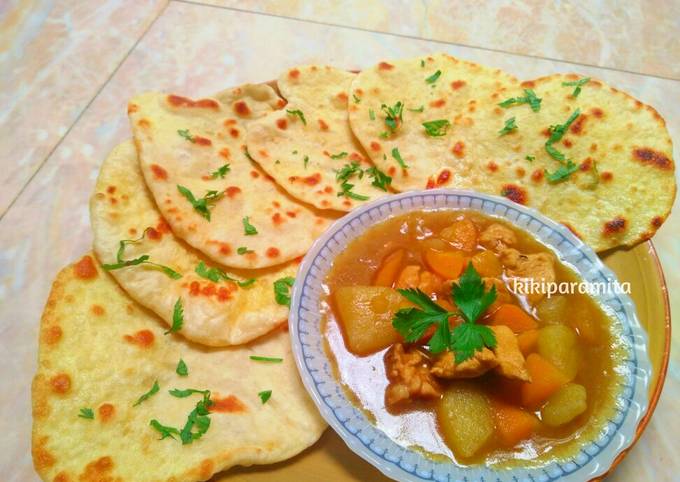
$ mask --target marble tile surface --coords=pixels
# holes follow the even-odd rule
[[[87,204],[101,162],[113,146],[130,136],[125,109],[127,101],[134,93],[159,89],[196,97],[247,81],[263,81],[276,78],[283,69],[299,63],[324,62],[350,69],[359,69],[383,59],[396,58],[442,50],[464,58],[505,69],[523,79],[554,72],[574,71],[602,79],[655,106],[665,118],[673,138],[680,139],[680,82],[592,67],[578,67],[560,62],[356,30],[181,2],[171,2],[163,12],[98,93],[0,222],[0,357],[0,429],[5,435],[0,442],[0,472],[8,482],[37,481],[30,458],[30,380],[35,369],[38,321],[54,275],[62,266],[76,259],[92,245]],[[680,432],[676,401],[680,393],[680,334],[675,334],[671,366],[659,406],[640,443],[623,462],[610,481],[674,480],[680,468],[674,436]],[[680,214],[677,210],[660,230],[655,239],[671,291],[673,312],[680,315],[680,242]],[[0,158],[3,173],[14,166],[16,161]],[[49,96],[58,96],[66,81],[47,90]]]
[[[198,2],[358,28],[547,58],[680,79],[680,43],[677,39],[677,33],[680,29],[680,2],[663,0],[635,0],[627,1],[607,0],[563,1],[541,0],[493,0],[482,2],[474,0],[346,0],[330,2],[313,2],[302,0],[192,0]]]
[[[0,173],[0,217],[108,78],[152,21],[164,7],[166,0],[109,0],[92,2],[72,0],[54,2],[47,0],[3,0],[0,4],[0,132],[0,165],[4,166]]]

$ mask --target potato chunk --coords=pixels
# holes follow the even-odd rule
[[[565,325],[548,325],[539,330],[538,343],[537,341],[538,353],[560,370],[566,377],[570,381],[574,379],[580,367],[581,359],[582,355],[576,334],[573,329]]]
[[[587,393],[585,388],[581,385],[573,383],[569,383],[563,387],[549,398],[547,402],[541,411],[541,418],[546,425],[556,427],[570,422],[587,409]]]
[[[349,286],[336,289],[334,299],[344,333],[348,349],[352,352],[359,355],[366,355],[387,347],[401,340],[400,334],[392,327],[392,320],[397,310],[408,305],[399,293],[391,288],[374,286]]]
[[[482,392],[470,384],[462,382],[453,385],[445,391],[437,406],[438,420],[445,440],[457,457],[469,458],[473,456],[484,446],[494,433],[494,420],[490,402]]]
[[[562,324],[566,323],[567,313],[567,297],[558,295],[556,296],[546,297],[536,306],[538,318],[546,324]]]

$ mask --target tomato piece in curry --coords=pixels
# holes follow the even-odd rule
[[[388,219],[364,232],[336,258],[326,280],[328,297],[323,305],[326,348],[334,364],[335,373],[356,405],[365,411],[371,421],[399,444],[417,449],[434,458],[446,457],[458,464],[537,465],[574,454],[583,443],[593,439],[614,409],[614,400],[621,381],[614,368],[623,356],[610,317],[590,296],[578,293],[548,296],[542,293],[521,294],[513,291],[515,278],[549,282],[578,282],[578,275],[556,257],[555,253],[522,230],[502,220],[469,211],[440,210],[415,212]],[[452,285],[461,286],[474,273],[486,293],[496,291],[492,301],[475,321],[496,339],[493,346],[481,346],[471,357],[461,362],[452,347],[436,354],[429,343],[437,327],[429,326],[418,339],[407,342],[393,323],[398,312],[415,307],[400,290],[418,290],[447,313],[450,331],[465,321],[452,293]]]

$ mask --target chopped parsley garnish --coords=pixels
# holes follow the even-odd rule
[[[176,374],[180,376],[184,377],[188,376],[188,368],[185,362],[180,358],[176,368]]]
[[[440,306],[418,289],[398,289],[399,293],[417,307],[399,309],[392,322],[394,328],[409,342],[415,342],[423,336],[430,326],[436,325],[435,332],[428,342],[431,353],[440,353],[446,350],[454,351],[455,363],[459,364],[473,357],[476,351],[480,351],[485,347],[492,349],[496,347],[496,339],[492,330],[486,325],[476,324],[477,320],[496,299],[495,285],[487,292],[483,280],[470,262],[457,283],[452,283],[452,298],[459,311],[450,312]],[[451,330],[449,323],[449,317],[461,315],[463,322]]]
[[[272,390],[265,390],[267,391],[262,391],[258,393],[259,398],[261,399],[261,403],[264,404],[270,399],[272,394]]]
[[[164,334],[174,333],[182,329],[184,318],[183,306],[182,302],[181,297],[177,299],[177,300],[174,306],[173,313],[173,319],[172,324],[169,330],[165,331]]]
[[[301,110],[298,109],[294,110],[289,110],[287,109],[286,111],[288,115],[292,116],[296,116],[302,121],[303,125],[306,125],[306,120],[304,114]]]
[[[275,357],[255,356],[250,356],[249,358],[254,361],[273,363],[279,363],[283,362],[283,358]]]
[[[424,112],[424,105],[422,105],[418,108],[409,108],[407,109],[408,111],[416,113],[420,113]]]
[[[385,115],[385,119],[384,123],[388,130],[379,135],[381,137],[386,138],[395,133],[400,124],[403,122],[403,113],[404,105],[400,100],[390,107],[384,104],[381,105],[381,110]]]
[[[449,121],[445,119],[435,120],[422,123],[424,128],[428,136],[435,137],[444,136],[451,125]]]
[[[169,437],[174,439],[174,435],[180,436],[180,432],[177,428],[162,425],[161,423],[154,419],[150,421],[150,426],[157,430],[161,435],[161,440]]]
[[[499,131],[499,136],[504,136],[517,129],[517,126],[515,121],[515,117],[508,118],[510,119],[505,120],[505,124],[503,128]]]
[[[150,256],[146,254],[130,260],[124,260],[123,256],[127,245],[137,243],[144,239],[147,233],[151,228],[147,228],[144,232],[141,237],[131,240],[123,240],[119,241],[119,247],[116,258],[116,263],[112,264],[102,264],[102,268],[108,271],[144,264],[152,267],[161,271],[171,278],[174,279],[179,279],[183,276],[170,268],[166,266],[149,261]]]
[[[548,181],[553,182],[559,182],[568,178],[571,174],[577,170],[576,165],[570,160],[566,159],[565,155],[554,147],[553,144],[560,141],[570,126],[580,115],[580,109],[577,108],[570,116],[564,124],[552,125],[549,129],[550,135],[549,139],[545,142],[545,151],[553,158],[564,165],[552,173],[545,171]]]
[[[307,155],[306,154],[303,158],[303,164],[305,169],[307,168],[309,161],[309,156]]]
[[[215,267],[209,269],[203,261],[200,261],[195,270],[196,274],[215,283],[219,283],[221,280],[235,282],[240,287],[244,288],[253,284],[257,280],[254,278],[243,280],[239,280],[231,276],[220,269]]]
[[[572,95],[575,99],[579,95],[581,91],[581,87],[586,84],[591,80],[590,77],[585,77],[574,81],[562,82],[562,86],[572,86],[576,88],[572,91]]]
[[[295,281],[295,277],[285,277],[274,281],[273,286],[276,304],[287,306],[290,307],[291,298],[290,297],[290,289],[293,285]]]
[[[358,104],[359,103],[361,102],[361,99],[359,98],[354,94],[353,93],[353,98],[354,102]]]
[[[526,158],[525,159],[530,162],[533,162],[535,160],[535,156],[528,155],[524,157]]]
[[[387,187],[392,183],[392,178],[381,171],[375,166],[372,167],[365,170],[366,174],[373,179],[372,184],[375,187],[384,191],[387,191]]]
[[[529,104],[531,108],[534,112],[538,112],[540,109],[542,99],[537,97],[535,93],[532,89],[524,89],[525,96],[521,97],[517,97],[509,98],[497,104],[505,109],[514,105],[525,104]]]
[[[151,420],[150,425],[161,434],[161,440],[168,437],[175,439],[175,435],[179,436],[183,445],[189,444],[201,438],[206,433],[210,426],[209,407],[214,404],[210,399],[211,394],[209,390],[197,390],[190,389],[186,390],[174,390],[170,392],[173,396],[179,396],[183,397],[188,396],[194,393],[198,393],[203,395],[202,399],[198,401],[195,407],[189,414],[184,426],[181,430],[173,427],[165,426],[156,420]],[[183,394],[188,391],[192,392],[185,395]]]
[[[179,398],[185,398],[190,396],[193,394],[209,394],[210,392],[209,390],[187,389],[171,389],[168,393],[173,396]]]
[[[134,406],[132,407],[137,406],[148,399],[159,391],[160,389],[159,385],[157,380],[156,380],[153,385],[151,389],[147,392],[140,396],[137,400],[133,405]]]
[[[348,153],[343,151],[343,152],[337,154],[331,155],[330,154],[330,158],[336,160],[341,159],[347,156],[348,154]]]
[[[255,235],[259,234],[258,233],[257,229],[249,222],[249,217],[247,216],[242,219],[242,221],[244,229],[244,234],[248,236]]]
[[[92,409],[90,408],[81,408],[78,417],[91,420],[94,419],[94,413]]]
[[[217,170],[211,173],[211,178],[213,179],[217,179],[218,177],[223,179],[224,178],[226,174],[230,172],[230,166],[229,164],[225,164],[217,169]]]
[[[361,201],[369,199],[369,197],[353,192],[354,184],[349,183],[349,179],[353,176],[357,176],[360,180],[364,174],[363,168],[362,170],[358,162],[352,162],[345,165],[340,169],[336,171],[336,181],[340,183],[341,190],[336,194],[339,196],[344,196]]]
[[[572,174],[578,170],[578,166],[573,162],[569,158],[566,163],[553,172],[551,174],[549,171],[545,170],[546,179],[551,183],[557,183],[565,180],[569,178]]]
[[[391,154],[392,156],[403,169],[408,169],[409,167],[404,161],[397,147],[396,147],[392,149]]]
[[[176,132],[183,138],[192,143],[195,143],[195,137],[191,135],[189,129],[181,129]]]
[[[369,119],[373,121],[375,120],[375,113],[373,109],[369,109]]]
[[[237,254],[242,255],[248,254],[254,252],[248,248],[244,246],[242,246],[237,248]]]
[[[209,221],[211,220],[210,205],[222,197],[223,193],[213,190],[207,191],[203,198],[196,199],[193,193],[187,188],[181,185],[177,185],[178,190],[190,203],[196,212]]]
[[[421,59],[420,64],[421,68],[424,67],[425,67],[425,61]]]
[[[440,76],[442,72],[439,70],[438,69],[435,73],[425,79],[425,80],[428,84],[432,84],[437,81]]]

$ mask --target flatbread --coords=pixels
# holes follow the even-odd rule
[[[264,170],[274,178],[278,184],[295,197],[318,208],[348,211],[357,206],[388,194],[388,187],[378,188],[373,183],[382,184],[375,169],[349,127],[347,108],[355,103],[355,99],[349,99],[349,88],[356,74],[328,66],[310,65],[295,67],[282,74],[277,83],[281,94],[287,101],[285,109],[272,112],[248,125],[247,140],[248,151]],[[359,169],[346,181],[351,184],[350,195],[340,195],[342,179],[338,180],[338,171],[354,162]]]
[[[477,103],[489,98],[496,92],[503,92],[518,86],[518,81],[512,76],[498,69],[493,69],[455,58],[446,54],[441,53],[428,56],[395,61],[383,62],[358,74],[351,86],[350,97],[356,96],[362,101],[348,106],[351,127],[373,162],[382,170],[392,177],[392,186],[399,191],[425,188],[432,173],[437,172],[447,160],[456,157],[450,150],[445,136],[433,137],[427,135],[422,123],[440,120],[454,122],[457,117],[474,108]],[[402,121],[393,133],[385,123],[386,115],[382,106],[394,107],[398,101],[403,104]],[[395,148],[408,169],[404,169],[392,153]]]
[[[516,202],[536,208],[549,217],[564,224],[597,252],[620,246],[630,246],[652,236],[668,216],[676,194],[675,168],[672,156],[672,143],[662,118],[653,108],[596,79],[581,86],[579,95],[574,96],[575,85],[564,86],[563,82],[575,82],[580,76],[559,74],[517,84],[506,81],[493,93],[488,68],[464,78],[465,86],[473,85],[478,75],[490,89],[471,91],[478,95],[463,107],[446,99],[442,119],[448,119],[451,125],[443,136],[435,137],[427,136],[419,118],[412,118],[405,110],[403,126],[387,139],[380,139],[379,131],[385,131],[384,116],[374,121],[367,120],[363,109],[396,99],[426,106],[424,114],[429,120],[434,116],[428,106],[429,95],[422,79],[422,70],[431,71],[427,58],[423,69],[418,60],[395,62],[392,68],[377,67],[358,75],[351,90],[370,93],[350,115],[351,127],[365,146],[375,142],[380,146],[376,151],[368,150],[379,167],[389,170],[390,156],[381,163],[379,154],[397,148],[410,169],[400,169],[404,176],[395,175],[393,185],[403,190],[442,187],[473,190],[507,197]],[[548,182],[547,175],[558,170],[562,165],[545,151],[551,125],[564,124],[578,107],[581,113],[562,138],[552,146],[578,166],[578,170],[562,182]],[[524,89],[532,89],[541,102],[537,113],[525,102],[505,108],[497,105],[507,99],[527,96]],[[454,62],[446,57],[434,56],[442,62],[445,58],[453,66],[447,68],[435,62],[442,73],[436,84],[446,77],[448,81],[464,62]],[[505,136],[499,133],[512,117],[517,127]],[[420,98],[409,97],[415,90],[408,88],[415,83],[420,87]],[[400,77],[406,87],[402,96],[395,86]]]
[[[540,110],[536,113],[527,105],[518,105],[504,109],[496,105],[507,98],[502,96],[479,104],[476,110],[463,118],[447,140],[450,148],[457,144],[465,146],[461,157],[449,164],[451,171],[460,173],[448,187],[467,187],[492,194],[503,195],[515,201],[536,208],[549,217],[568,226],[575,234],[598,252],[619,246],[631,246],[652,236],[668,216],[676,194],[675,167],[672,152],[672,142],[662,118],[653,108],[598,80],[592,79],[581,87],[580,93],[574,98],[574,86],[563,86],[582,77],[574,74],[557,74],[522,83],[519,89],[506,93],[507,97],[523,96],[523,89],[532,89],[541,100]],[[551,125],[565,124],[578,108],[580,112],[564,136],[552,146],[579,168],[563,182],[548,182],[546,173],[553,173],[563,165],[549,155],[545,146]],[[499,136],[498,132],[508,117],[515,117],[517,129],[509,135]],[[443,168],[430,173],[435,180],[447,168]]]
[[[103,163],[90,204],[91,222],[94,235],[94,251],[103,264],[115,264],[120,240],[145,238],[125,247],[124,260],[133,259],[146,254],[151,262],[167,266],[183,276],[178,280],[147,264],[125,267],[110,272],[133,299],[158,314],[168,325],[172,327],[174,307],[178,299],[182,300],[184,312],[184,324],[180,334],[190,340],[212,346],[236,345],[250,341],[285,323],[288,316],[288,308],[275,302],[273,283],[278,279],[296,276],[297,262],[291,262],[264,270],[236,270],[217,266],[203,255],[174,236],[158,211],[144,182],[133,143],[128,141],[116,147]],[[237,280],[255,279],[255,283],[242,288],[235,282],[220,280],[214,282],[198,275],[195,270],[201,261],[209,268],[217,267]]]
[[[64,269],[55,280],[41,321],[38,370],[33,382],[32,396],[33,416],[32,453],[36,470],[44,481],[205,481],[215,473],[236,465],[268,464],[289,458],[313,444],[326,427],[299,380],[287,332],[279,330],[251,344],[235,348],[209,349],[188,342],[179,336],[163,334],[165,327],[156,317],[128,298],[111,277],[98,266],[91,255],[86,255],[77,263]],[[210,389],[212,402],[209,427],[202,437],[184,446],[177,436],[160,440],[160,433],[149,425],[154,418],[163,425],[181,429],[202,395],[196,393],[185,398],[172,397],[167,391],[176,388]],[[153,387],[155,380],[160,388],[158,392],[136,406],[134,402]],[[283,358],[281,363],[256,362],[250,359],[251,355]],[[182,377],[175,372],[181,358],[188,368],[188,376]],[[257,393],[272,390],[271,397],[264,405]],[[81,409],[92,409],[93,420],[79,417]]]
[[[217,262],[225,265],[243,268],[262,268],[282,263],[303,255],[329,223],[329,218],[292,199],[246,156],[244,149],[247,123],[272,111],[284,103],[269,86],[248,84],[225,91],[215,97],[196,100],[159,93],[146,93],[133,98],[128,107],[131,124],[145,180],[162,214],[176,235]],[[186,187],[196,199],[201,199],[210,191],[221,197],[208,204],[209,220],[193,208],[187,197],[180,192],[178,186]],[[238,247],[245,247],[253,251],[245,256],[238,254]],[[227,164],[231,169],[220,177],[218,169]],[[248,234],[247,223],[256,229]]]

